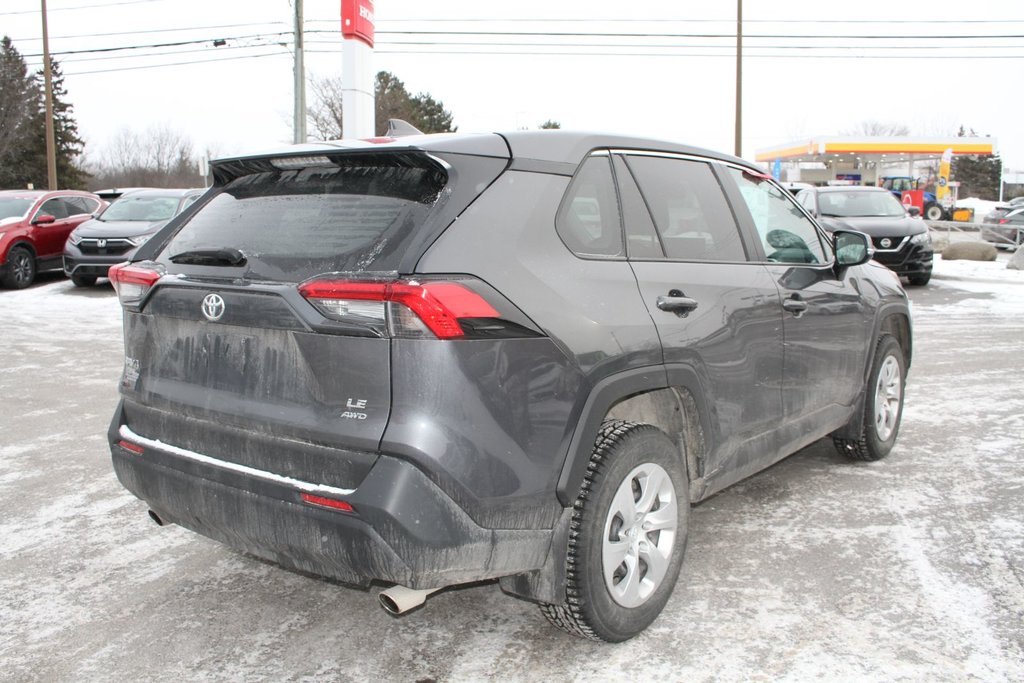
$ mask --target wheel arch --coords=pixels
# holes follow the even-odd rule
[[[595,386],[588,397],[574,431],[556,489],[559,502],[565,507],[572,506],[583,480],[595,441],[602,424],[609,419],[618,419],[655,426],[666,434],[677,446],[684,457],[690,485],[690,501],[695,500],[695,492],[702,486],[706,456],[712,445],[710,417],[699,377],[690,366],[657,366],[628,371],[604,379]]]

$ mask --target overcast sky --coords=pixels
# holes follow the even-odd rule
[[[480,132],[536,127],[549,118],[566,128],[609,131],[664,138],[732,153],[733,149],[736,1],[467,1],[377,0],[374,69],[394,72],[413,93],[427,92],[444,103],[461,131]],[[928,2],[785,0],[744,0],[743,156],[752,159],[758,149],[797,139],[850,132],[867,119],[908,125],[915,136],[954,135],[961,124],[996,138],[1006,167],[1024,170],[1024,95],[1019,84],[1024,62],[1024,3],[1019,0],[932,0]],[[119,129],[168,125],[189,137],[197,149],[228,155],[292,141],[292,3],[288,0],[48,0],[51,49],[64,66],[68,95],[91,157],[96,158]],[[308,77],[341,76],[340,0],[305,0]],[[9,35],[34,68],[41,65],[40,0],[1,0],[0,33]],[[108,48],[128,49],[60,54]]]

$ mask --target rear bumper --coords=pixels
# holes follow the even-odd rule
[[[411,463],[382,454],[363,481],[354,490],[327,488],[195,454],[135,435],[122,424],[120,409],[116,414],[109,433],[114,469],[121,483],[163,519],[285,567],[363,586],[377,580],[417,588],[428,588],[494,578],[531,571],[543,566],[551,543],[551,530],[514,530],[481,528],[452,500]],[[303,492],[350,503],[351,514],[303,502]],[[125,448],[121,443],[133,444],[133,449]]]

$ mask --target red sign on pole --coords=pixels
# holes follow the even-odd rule
[[[372,48],[374,44],[374,9],[373,0],[341,0],[341,21],[343,38],[354,38],[362,41]]]

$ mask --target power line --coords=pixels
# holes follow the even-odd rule
[[[283,31],[274,33],[260,34],[254,34],[239,36],[210,38],[143,45],[122,46],[88,49],[57,51],[51,52],[51,56],[99,53],[119,51],[184,46],[211,42],[217,40],[237,40],[259,38],[267,38],[274,36],[292,35],[290,31]],[[42,57],[42,54],[24,55],[30,58]]]
[[[519,51],[463,51],[441,50],[432,51],[416,50],[395,50],[381,49],[374,52],[384,54],[433,55],[471,55],[520,56],[584,56],[629,57],[693,57],[734,58],[734,55],[726,54],[691,53],[641,53],[619,52],[551,52]],[[856,59],[919,60],[952,59],[989,59],[993,60],[1010,59],[1024,59],[1024,54],[1018,55],[859,55]],[[831,55],[779,54],[750,54],[744,51],[744,58],[787,59],[852,59],[848,54]],[[324,50],[310,51],[324,54],[333,54],[332,51]]]
[[[158,64],[95,70],[71,72],[65,73],[66,76],[75,75],[73,76],[118,72],[149,69],[216,62],[220,62],[233,61],[247,59],[255,59],[265,57],[272,57],[289,56],[290,53],[283,51],[252,55],[243,55],[228,57],[224,57],[201,60],[195,60],[167,63]]]
[[[609,48],[661,49],[679,48],[735,51],[735,45],[711,45],[660,43],[615,43],[541,42],[499,42],[465,41],[445,43],[434,41],[396,40],[376,41],[377,46],[399,46],[403,45],[449,47],[540,47],[547,48],[560,47],[581,48],[586,47]],[[1020,46],[992,45],[892,45],[888,46],[870,45],[794,45],[748,44],[747,47],[777,50],[822,50],[831,49],[854,50],[898,50],[931,49],[940,50],[993,49],[998,50],[1013,49]],[[341,45],[341,39],[335,40],[306,40],[306,44],[331,45]]]
[[[501,36],[600,37],[643,38],[712,38],[735,39],[735,33],[656,33],[594,32],[561,32],[547,31],[543,32],[521,31],[457,31],[388,30],[375,31],[375,35],[432,35],[455,36]],[[936,34],[907,36],[903,35],[851,34],[748,34],[752,38],[793,39],[861,39],[866,40],[889,39],[911,40],[934,39],[952,40],[967,39],[1017,39],[1024,38],[1024,34],[972,34],[940,35]],[[321,30],[311,30],[307,33],[328,32]]]
[[[284,22],[274,21],[257,22],[234,24],[227,24],[198,27],[166,28],[160,29],[124,31],[61,36],[51,36],[50,41],[58,40],[116,36],[193,31],[200,31],[230,28],[245,28],[255,26],[285,26]],[[42,38],[32,37],[30,38],[12,38],[12,42],[38,41]]]
[[[120,0],[122,1],[80,6],[49,8],[48,13],[63,11],[68,11],[126,5],[141,4],[164,1],[162,0]],[[22,15],[29,14],[38,14],[40,10],[22,10],[24,11],[0,12],[0,16]]]

